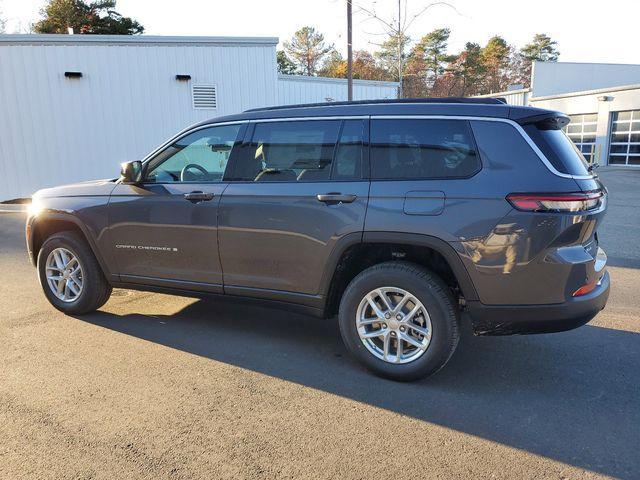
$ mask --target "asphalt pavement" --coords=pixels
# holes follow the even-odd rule
[[[449,365],[431,379],[405,385],[371,376],[348,356],[340,341],[336,323],[266,308],[117,289],[99,313],[75,318],[60,313],[47,304],[25,252],[22,214],[0,212],[0,479],[31,478],[178,478],[387,478],[640,478],[640,170],[611,169],[600,172],[610,191],[609,213],[600,231],[601,244],[609,254],[612,289],[608,307],[586,326],[569,332],[537,336],[474,337],[467,330]]]

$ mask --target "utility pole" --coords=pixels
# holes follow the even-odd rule
[[[348,101],[353,101],[353,71],[352,38],[352,0],[347,0],[347,57],[347,69],[348,91]]]
[[[397,57],[398,63],[398,75],[399,81],[398,98],[403,98],[403,63],[402,65],[403,35],[401,17],[401,0],[398,0],[398,24],[397,47],[398,53]]]

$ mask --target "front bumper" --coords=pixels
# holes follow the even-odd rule
[[[548,333],[570,330],[586,324],[605,307],[609,295],[610,285],[609,273],[605,270],[598,286],[590,293],[580,297],[572,298],[564,303],[556,304],[532,305],[485,305],[480,302],[467,302],[468,312],[471,317],[475,335],[502,335]]]

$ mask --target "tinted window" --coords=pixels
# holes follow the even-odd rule
[[[152,160],[150,162],[145,175],[145,182],[167,183],[174,182],[196,182],[221,181],[230,156],[236,142],[241,125],[237,124],[201,129],[178,140]]]
[[[239,159],[234,176],[236,180],[265,182],[284,181],[321,181],[330,179],[332,161],[341,123],[341,121],[302,121],[257,123],[249,146]]]
[[[526,132],[551,163],[559,172],[572,175],[588,175],[588,165],[582,154],[562,130],[554,129],[547,129],[543,126],[527,125],[524,128]]]
[[[363,134],[364,122],[360,120],[346,120],[343,125],[335,157],[332,178],[339,180],[352,180],[362,178],[362,157],[364,152],[363,145]]]
[[[371,151],[372,177],[379,179],[445,178],[468,177],[478,172],[481,166],[468,122],[460,120],[415,120],[405,119],[393,120],[373,120],[371,128]]]

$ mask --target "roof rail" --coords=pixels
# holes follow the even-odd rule
[[[443,97],[441,98],[433,97],[427,98],[415,98],[393,99],[366,100],[352,101],[327,102],[303,104],[297,104],[276,106],[256,108],[245,110],[245,112],[249,112],[268,111],[286,109],[315,107],[356,105],[396,104],[436,104],[440,103],[453,104],[469,104],[492,105],[505,105],[507,101],[503,98],[478,98],[456,97]]]

